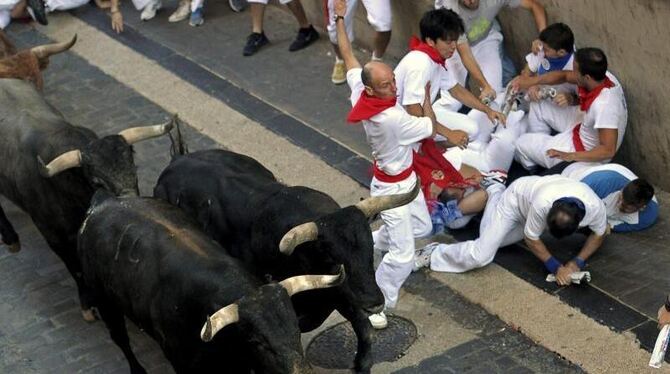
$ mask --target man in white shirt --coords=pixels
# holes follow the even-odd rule
[[[372,196],[383,196],[410,192],[418,181],[413,169],[413,146],[416,142],[432,137],[436,134],[446,134],[448,130],[436,122],[428,98],[423,105],[424,116],[419,117],[408,114],[396,99],[397,90],[393,70],[386,64],[376,61],[369,62],[362,68],[353,53],[346,31],[344,20],[346,12],[346,2],[342,0],[335,0],[335,11],[338,45],[347,69],[347,80],[352,92],[351,99],[353,107],[347,119],[351,123],[362,123],[375,160],[374,173],[370,188]],[[374,246],[382,250],[388,250],[376,272],[376,280],[385,297],[385,306],[392,309],[396,305],[400,288],[412,270],[415,249],[414,238],[430,235],[432,225],[423,194],[419,193],[415,199],[407,205],[382,212],[380,215],[384,223],[381,228],[373,233]],[[385,328],[387,323],[384,313],[369,316],[371,324],[376,328]]]
[[[575,51],[573,71],[556,71],[532,77],[517,77],[512,83],[517,90],[540,84],[554,85],[568,82],[578,85],[578,95],[573,94],[564,96],[564,101],[557,102],[561,106],[579,106],[580,111],[573,111],[574,115],[568,115],[558,118],[556,126],[569,129],[554,136],[540,133],[522,135],[518,140],[516,159],[527,169],[533,170],[537,165],[548,169],[564,161],[576,161],[606,163],[613,157],[622,143],[627,121],[627,109],[623,90],[619,82],[607,69],[607,58],[602,50],[595,48],[583,48]]]
[[[606,208],[600,198],[585,184],[557,175],[544,177],[534,176],[520,178],[511,184],[507,190],[500,184],[491,184],[487,189],[489,197],[480,226],[480,238],[473,240],[452,244],[431,244],[417,253],[415,269],[428,266],[435,271],[459,273],[484,266],[492,262],[498,249],[524,239],[530,250],[538,259],[542,261],[549,272],[555,274],[559,285],[567,285],[571,283],[570,275],[584,267],[587,259],[600,247],[607,232]],[[545,229],[558,238],[573,234],[579,227],[589,227],[592,232],[576,258],[562,265],[549,251],[540,238]]]
[[[456,41],[464,31],[463,22],[455,12],[447,9],[436,9],[425,13],[420,22],[420,33],[421,39],[413,37],[410,42],[410,52],[406,54],[394,70],[397,80],[398,98],[409,114],[416,116],[423,116],[422,105],[425,98],[425,86],[430,82],[430,102],[434,104],[440,91],[449,93],[455,98],[466,105],[487,115],[490,120],[504,122],[504,116],[485,105],[469,91],[459,84],[451,72],[451,66],[444,62],[451,57],[456,49]],[[466,116],[458,113],[453,113],[445,118],[450,122],[442,124],[450,129],[446,137],[448,142],[453,146],[466,147],[470,137],[476,136],[477,130],[477,124]]]
[[[481,97],[494,97],[503,91],[502,82],[502,64],[501,53],[503,37],[500,26],[495,18],[503,7],[515,8],[520,7],[532,12],[538,32],[542,31],[547,25],[545,8],[537,0],[435,0],[435,9],[444,8],[451,9],[461,17],[465,24],[465,35],[458,40],[457,52],[448,60],[447,65],[451,67],[459,83],[464,86],[468,73],[478,83],[482,91]],[[447,92],[443,92],[439,104],[448,108],[453,111],[460,109],[461,103]]]

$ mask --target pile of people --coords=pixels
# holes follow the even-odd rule
[[[522,240],[560,285],[570,285],[574,274],[581,271],[609,233],[641,230],[655,223],[659,210],[652,186],[624,166],[610,163],[622,143],[627,124],[627,110],[622,85],[609,70],[606,54],[600,48],[576,48],[572,29],[562,23],[547,25],[545,9],[535,0],[436,0],[435,9],[426,12],[419,23],[420,35],[409,40],[409,51],[394,69],[374,58],[362,67],[353,54],[346,20],[351,8],[345,0],[335,0],[334,16],[339,54],[344,62],[353,107],[347,121],[363,125],[375,162],[370,195],[377,196],[409,191],[418,182],[424,191],[411,204],[380,213],[383,224],[373,235],[375,248],[385,253],[375,278],[386,299],[386,309],[396,307],[399,290],[411,272],[426,267],[441,272],[463,272],[490,264],[499,248]],[[528,9],[533,14],[540,37],[532,43],[523,72],[504,87],[503,80],[502,33],[495,17],[503,7]],[[448,229],[460,229],[482,212],[478,239],[451,244],[432,243],[416,251],[414,240]],[[558,239],[579,231],[589,235],[575,258],[563,263],[553,256],[541,238],[546,231]],[[464,87],[467,74],[481,88],[479,98]],[[383,312],[369,317],[374,327],[385,327],[386,317]],[[508,179],[508,171],[516,164],[518,177]]]

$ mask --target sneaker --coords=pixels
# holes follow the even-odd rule
[[[178,6],[174,13],[173,13],[169,16],[168,21],[172,23],[177,22],[184,20],[189,17],[190,13],[190,2],[188,1],[180,1]]]
[[[439,243],[430,243],[425,247],[420,249],[415,253],[414,262],[413,272],[417,272],[422,268],[430,266],[431,258],[432,253]]]
[[[157,11],[162,8],[162,4],[161,0],[154,0],[147,4],[141,13],[140,18],[142,21],[146,21],[151,19],[155,17]]]
[[[259,33],[254,32],[248,36],[246,45],[243,50],[243,56],[250,56],[256,53],[260,48],[269,43],[269,41],[263,32]]]
[[[489,187],[494,184],[500,184],[505,185],[507,178],[507,173],[501,170],[492,170],[487,173],[482,173],[483,178],[480,183],[481,187],[485,189]]]
[[[382,312],[375,314],[371,314],[368,318],[373,328],[378,329],[385,329],[388,325],[388,321],[386,316],[383,311]]]
[[[331,77],[331,81],[335,84],[337,85],[342,84],[346,82],[346,67],[344,61],[336,61],[334,65]]]
[[[293,41],[289,47],[289,51],[293,52],[304,48],[308,46],[318,39],[319,39],[319,35],[317,31],[316,31],[311,24],[308,28],[300,29],[297,35],[295,40]]]
[[[228,2],[231,9],[235,12],[240,12],[244,10],[247,6],[248,5],[247,0],[229,0]]]
[[[196,27],[201,25],[204,24],[203,9],[202,5],[195,10],[191,12],[189,23],[190,26]]]
[[[43,0],[27,0],[26,9],[30,16],[34,20],[42,25],[47,25],[48,23],[46,16],[45,4]]]

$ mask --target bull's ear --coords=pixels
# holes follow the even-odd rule
[[[71,168],[77,167],[81,166],[81,152],[78,150],[73,150],[64,153],[54,159],[48,164],[46,165],[39,155],[37,157],[39,171],[42,176],[49,178],[54,176],[61,172]]]

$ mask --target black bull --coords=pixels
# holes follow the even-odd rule
[[[368,372],[372,365],[370,314],[380,312],[384,305],[384,298],[375,281],[373,262],[373,244],[368,218],[380,211],[409,203],[419,191],[418,187],[408,194],[367,199],[353,206],[342,208],[329,196],[321,192],[302,186],[289,187],[277,181],[272,173],[252,158],[223,150],[208,150],[175,157],[161,175],[153,194],[178,206],[197,219],[205,231],[220,243],[228,243],[231,254],[247,263],[261,276],[268,274],[277,280],[300,274],[333,273],[339,264],[343,264],[348,277],[340,287],[295,297],[293,301],[303,333],[315,329],[335,310],[351,322],[358,339],[355,371]]]
[[[64,262],[77,284],[84,317],[88,320],[92,320],[90,299],[81,282],[81,269],[76,257],[76,242],[77,230],[83,220],[91,198],[96,188],[104,188],[117,195],[138,194],[136,169],[133,160],[132,143],[167,133],[172,126],[172,122],[160,125],[127,129],[116,135],[110,135],[99,139],[91,130],[70,125],[58,111],[48,104],[41,95],[29,82],[13,79],[0,79],[0,194],[6,197],[28,214],[51,248]],[[16,253],[20,248],[19,237],[0,205],[0,233],[3,243]]]
[[[97,306],[114,342],[122,349],[134,373],[144,373],[143,369],[131,350],[124,320],[124,314],[156,340],[178,373],[263,373],[271,374],[312,373],[302,351],[298,322],[290,300],[291,295],[307,290],[334,286],[341,283],[344,274],[329,276],[317,275],[292,277],[279,283],[265,284],[203,232],[194,220],[179,209],[161,200],[135,197],[117,198],[98,192],[93,198],[91,209],[80,230],[78,251],[86,283],[95,293]]]

